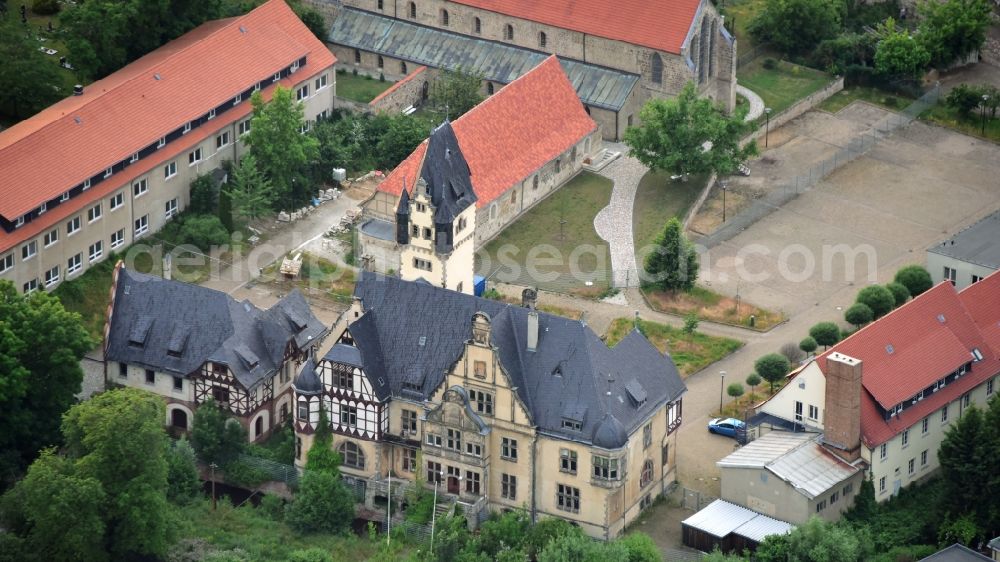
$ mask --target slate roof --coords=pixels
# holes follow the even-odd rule
[[[541,2],[534,0],[451,0],[457,3],[591,35],[644,46],[677,54],[683,45],[701,5],[701,0],[618,0],[611,2],[604,0],[548,0]]]
[[[451,123],[451,127],[471,172],[471,181],[477,197],[477,207],[483,208],[578,143],[587,135],[597,130],[597,126],[581,105],[556,57],[550,56],[535,68],[502,89]],[[379,184],[378,190],[397,196],[402,193],[404,185],[411,191],[429,146],[426,141],[420,145]]]
[[[949,239],[929,248],[928,252],[950,257],[962,261],[987,267],[995,270],[1000,268],[1000,222],[1000,211],[996,211],[959,232]]]
[[[450,122],[446,121],[431,131],[421,170],[420,178],[426,183],[435,211],[434,224],[450,225],[461,212],[477,201],[477,196],[472,186],[469,166],[464,157]],[[397,214],[404,210],[404,202],[407,196],[402,194]]]
[[[113,289],[114,299],[105,348],[105,359],[136,365],[179,376],[187,376],[209,361],[227,364],[239,383],[249,390],[274,373],[282,363],[287,343],[292,340],[299,349],[304,349],[312,342],[319,342],[328,330],[312,313],[301,293],[294,290],[269,309],[262,311],[247,301],[240,302],[220,291],[131,271],[119,264]],[[184,344],[179,356],[170,355],[169,346],[182,338]],[[129,341],[141,336],[142,342]]]
[[[545,433],[590,444],[602,420],[613,418],[630,435],[651,413],[669,401],[675,401],[687,390],[671,359],[658,351],[636,330],[610,350],[583,322],[538,312],[539,341],[535,352],[526,351],[528,309],[443,289],[425,283],[411,282],[363,271],[355,287],[355,295],[362,300],[365,313],[347,328],[360,352],[364,368],[378,397],[383,400],[399,396],[423,400],[442,384],[445,374],[462,355],[465,342],[471,339],[473,314],[480,311],[491,317],[491,341],[498,349],[499,360],[534,422]],[[633,404],[624,387],[631,378],[639,382],[649,397],[640,407]],[[584,414],[580,432],[562,427],[563,413]],[[619,448],[627,437],[615,432],[614,442],[602,442],[605,448]]]
[[[509,44],[480,39],[452,32],[436,29],[374,13],[347,7],[343,7],[335,20],[328,35],[329,42],[431,67],[452,70],[459,68],[482,73],[487,81],[509,84],[542,62],[550,55]],[[587,63],[563,59],[561,63],[578,97],[588,105],[617,112],[621,110],[639,79],[638,75]]]
[[[920,560],[919,562],[972,562],[989,561],[993,559],[972,550],[960,544],[956,543]]]
[[[11,221],[48,201],[57,201],[60,195],[146,147],[156,144],[158,139],[253,86],[255,82],[307,55],[307,62],[294,77],[281,80],[284,86],[336,63],[335,57],[303,24],[283,0],[270,0],[244,16],[208,22],[118,71],[86,87],[82,96],[71,96],[0,133],[0,215]],[[64,203],[50,205],[50,211],[11,233],[0,232],[0,247],[4,250],[101,198],[139,174],[147,172],[211,134],[207,127],[200,127],[158,151]],[[224,113],[226,120],[250,113],[249,101]],[[271,95],[272,85],[263,94]]]

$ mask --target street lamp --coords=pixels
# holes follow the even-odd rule
[[[436,471],[433,473],[435,476],[435,480],[434,495],[432,513],[432,525],[430,541],[430,552],[433,556],[434,542],[434,538],[436,514],[436,502],[438,487],[442,473],[441,471]]]
[[[988,95],[984,94],[982,97],[983,104],[982,105],[982,127],[981,133],[984,137],[985,135],[986,111],[987,107],[987,103],[989,99]]]
[[[725,381],[726,371],[720,371],[721,378],[720,395],[720,417],[722,416],[723,406],[723,401],[725,385]]]
[[[765,107],[764,110],[766,118],[765,141],[765,147],[769,146],[768,145],[769,129],[769,117],[772,110],[768,107]]]
[[[215,471],[218,467],[217,463],[212,462],[209,466],[211,470],[211,484],[212,506],[212,512],[216,511],[217,504],[215,487],[216,483],[215,475]]]
[[[725,180],[721,180],[720,183],[723,199],[723,223],[727,222],[726,221],[726,203],[727,181]]]

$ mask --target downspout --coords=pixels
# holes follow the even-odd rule
[[[532,523],[537,523],[537,509],[536,494],[537,496],[536,484],[537,464],[536,466],[537,452],[537,441],[538,439],[537,426],[533,436],[532,445],[531,472],[531,519]]]

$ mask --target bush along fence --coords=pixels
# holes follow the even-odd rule
[[[882,140],[913,121],[923,112],[936,104],[940,94],[940,86],[936,85],[900,113],[892,113],[876,123],[871,129],[862,133],[839,150],[832,156],[809,169],[806,173],[795,177],[791,182],[773,189],[765,196],[755,200],[748,208],[736,215],[713,233],[698,240],[698,243],[711,248],[734,237],[751,225],[798,195],[810,190],[831,173],[843,165],[869,152]]]

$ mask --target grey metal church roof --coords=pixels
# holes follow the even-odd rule
[[[504,369],[533,420],[543,432],[591,444],[600,423],[609,415],[615,419],[601,432],[600,447],[615,448],[622,446],[629,435],[665,402],[676,400],[687,390],[671,359],[658,351],[635,329],[610,350],[583,322],[538,312],[539,336],[535,352],[526,350],[528,309],[423,284],[363,271],[354,290],[366,312],[348,327],[377,395],[382,399],[397,396],[424,400],[437,388],[462,353],[465,342],[471,339],[472,319],[475,312],[485,312],[491,319],[491,338]],[[634,379],[645,391],[648,399],[638,405],[629,397],[625,384]],[[580,431],[562,425],[563,418],[581,422]]]
[[[328,330],[312,313],[301,293],[295,289],[268,310],[260,310],[247,301],[237,301],[225,293],[199,286],[135,272],[121,266],[115,288],[114,306],[109,329],[106,358],[180,376],[191,374],[208,361],[226,364],[245,388],[252,389],[265,378],[273,375],[282,363],[287,344],[292,341],[301,350],[320,340]]]
[[[514,46],[435,29],[361,10],[344,7],[337,16],[328,35],[329,42],[433,67],[454,70],[458,68],[483,73],[487,80],[508,84],[544,61],[548,54]],[[639,79],[637,75],[578,61],[560,59],[560,63],[584,104],[616,111],[622,108]]]

